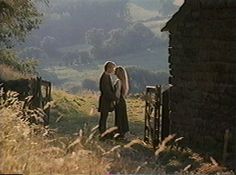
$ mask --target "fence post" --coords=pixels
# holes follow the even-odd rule
[[[169,102],[170,92],[170,88],[169,88],[163,92],[162,95],[162,113],[161,128],[162,128],[161,131],[161,140],[165,140],[163,139],[165,138],[169,135],[170,129],[170,121],[169,117],[170,111]]]

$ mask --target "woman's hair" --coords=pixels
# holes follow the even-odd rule
[[[122,88],[122,95],[126,96],[128,94],[129,86],[127,73],[125,69],[123,67],[119,66],[117,68],[116,66],[115,73],[115,74],[118,78],[119,79],[121,80]]]

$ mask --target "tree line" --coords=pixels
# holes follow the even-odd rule
[[[130,93],[137,93],[144,92],[147,85],[152,85],[154,86],[158,84],[164,85],[162,84],[168,84],[168,80],[169,74],[165,72],[155,72],[144,69],[137,67],[127,67],[126,69],[128,74],[130,87]],[[82,83],[81,88],[86,90],[97,91],[98,91],[98,80],[90,79],[86,79],[82,81]]]

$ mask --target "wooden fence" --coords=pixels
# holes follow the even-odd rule
[[[4,81],[0,81],[0,83],[2,87],[3,93],[3,98],[7,99],[6,98],[7,92],[10,91],[14,91],[18,93],[19,93],[19,100],[24,101],[26,101],[25,98],[31,96],[31,99],[29,100],[27,105],[28,105],[30,109],[34,109],[39,108],[43,109],[44,113],[45,113],[44,124],[47,125],[49,124],[50,109],[50,105],[47,104],[51,101],[51,83],[48,81],[42,80],[42,78],[40,77],[35,77],[37,78],[27,79],[23,79]]]

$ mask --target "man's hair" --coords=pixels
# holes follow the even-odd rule
[[[106,61],[108,62],[105,62],[104,66],[104,70],[107,71],[108,69],[109,68],[113,66],[117,66],[116,65],[115,63],[111,61]]]

